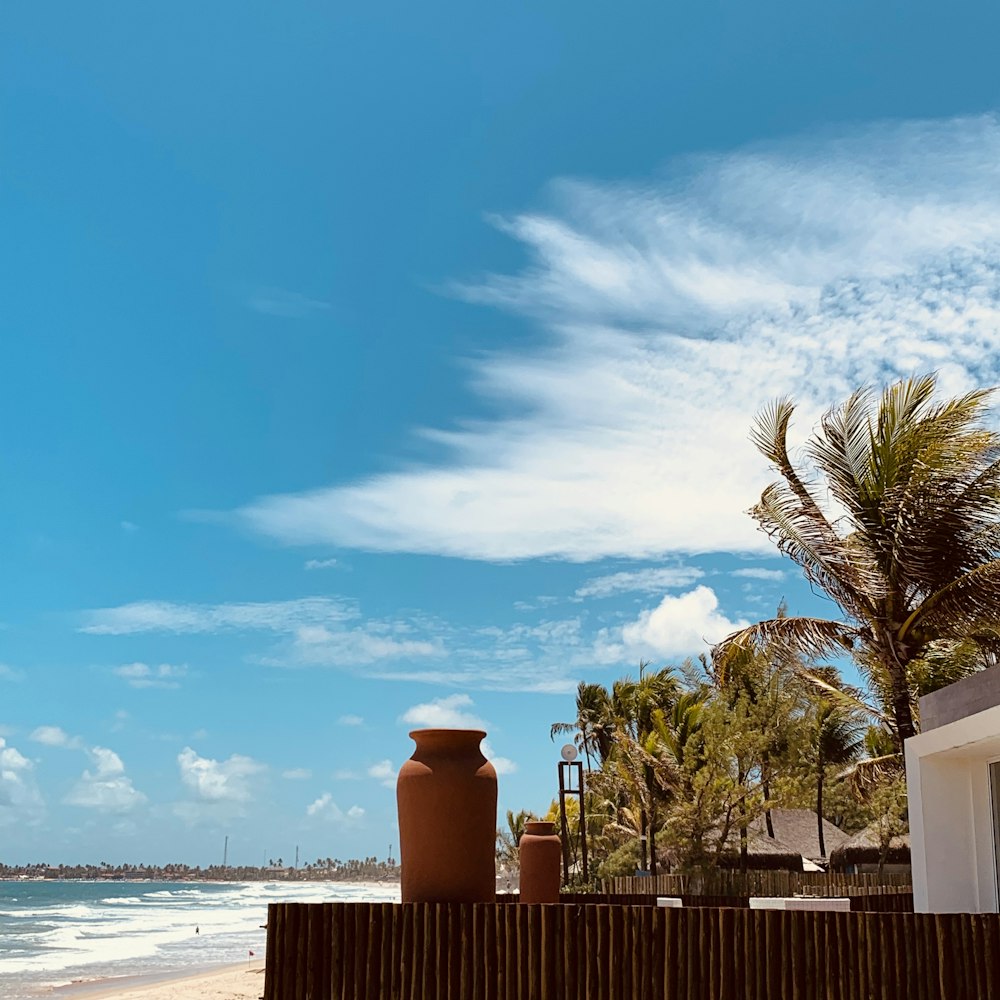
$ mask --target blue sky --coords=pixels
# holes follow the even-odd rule
[[[407,729],[424,724],[484,724],[501,773],[501,807],[544,809],[553,793],[556,755],[548,724],[571,717],[577,680],[609,681],[646,659],[674,663],[787,598],[794,612],[828,612],[743,514],[769,476],[746,438],[753,412],[781,392],[800,400],[799,434],[856,385],[936,368],[947,391],[997,381],[1000,132],[994,50],[1000,14],[992,5],[788,4],[465,4],[11,2],[0,13],[0,193],[3,354],[0,427],[3,599],[0,605],[0,860],[218,862],[227,833],[233,862],[385,853],[395,840],[393,774],[410,750]]]

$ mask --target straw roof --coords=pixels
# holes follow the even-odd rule
[[[832,852],[830,858],[831,866],[838,869],[857,864],[877,864],[882,859],[877,822],[872,824],[850,838]],[[909,833],[892,837],[886,859],[886,864],[901,865],[909,865],[911,861]]]
[[[780,870],[801,872],[803,869],[802,856],[778,840],[748,829],[748,864],[751,869],[760,870]],[[719,867],[726,868],[737,867],[740,863],[740,854],[739,831],[732,831],[728,839],[726,852],[719,857]]]
[[[820,853],[816,812],[808,809],[779,809],[771,809],[771,818],[776,840],[797,854],[812,861],[825,863],[830,857],[833,851],[849,841],[848,835],[827,820],[823,819],[823,828],[826,853],[825,857]],[[751,824],[751,829],[766,838],[766,821],[762,815]]]

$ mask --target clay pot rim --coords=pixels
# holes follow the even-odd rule
[[[431,737],[449,735],[458,735],[471,737],[476,736],[480,742],[487,737],[486,731],[479,729],[453,728],[432,727],[428,728],[415,729],[409,732],[410,738],[416,741],[418,736],[423,737]]]
[[[525,822],[525,832],[538,834],[543,832],[539,830],[532,830],[531,827],[548,827],[548,835],[555,835],[555,821],[534,820]]]

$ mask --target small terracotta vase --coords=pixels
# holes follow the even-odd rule
[[[561,838],[554,831],[554,823],[539,821],[528,821],[519,843],[520,883],[520,903],[559,903],[561,855],[562,851]]]
[[[409,733],[417,745],[412,757],[403,764],[397,780],[397,801],[400,838],[401,902],[494,902],[496,893],[495,857],[497,782],[495,769],[483,755],[479,746],[487,733],[476,730],[423,729]]]

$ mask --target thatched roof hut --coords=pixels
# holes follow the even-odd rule
[[[803,860],[801,855],[778,840],[752,830],[748,830],[748,868],[755,870],[775,870],[799,872],[803,871]],[[739,830],[731,833],[727,843],[727,849],[719,858],[718,864],[719,868],[736,868],[740,866],[740,851]]]
[[[815,863],[825,865],[831,857],[833,851],[848,841],[849,837],[846,833],[824,818],[823,828],[825,855],[820,853],[817,818],[815,811],[804,809],[779,809],[770,810],[775,839],[801,856]],[[762,815],[751,825],[754,831],[766,836],[766,821]]]
[[[809,870],[822,870],[829,862],[832,851],[848,841],[848,835],[827,820],[823,821],[825,856],[820,854],[816,812],[806,809],[773,809],[770,814],[775,837],[768,836],[765,816],[760,816],[751,822],[748,831],[748,866],[753,869],[798,871]],[[731,830],[725,852],[719,860],[720,867],[736,867],[740,864],[739,851],[739,830]]]
[[[831,867],[835,870],[842,871],[852,868],[870,868],[878,866],[882,862],[880,839],[876,822],[850,838],[832,852],[830,857]],[[884,864],[895,865],[909,866],[911,862],[909,833],[892,837]]]

